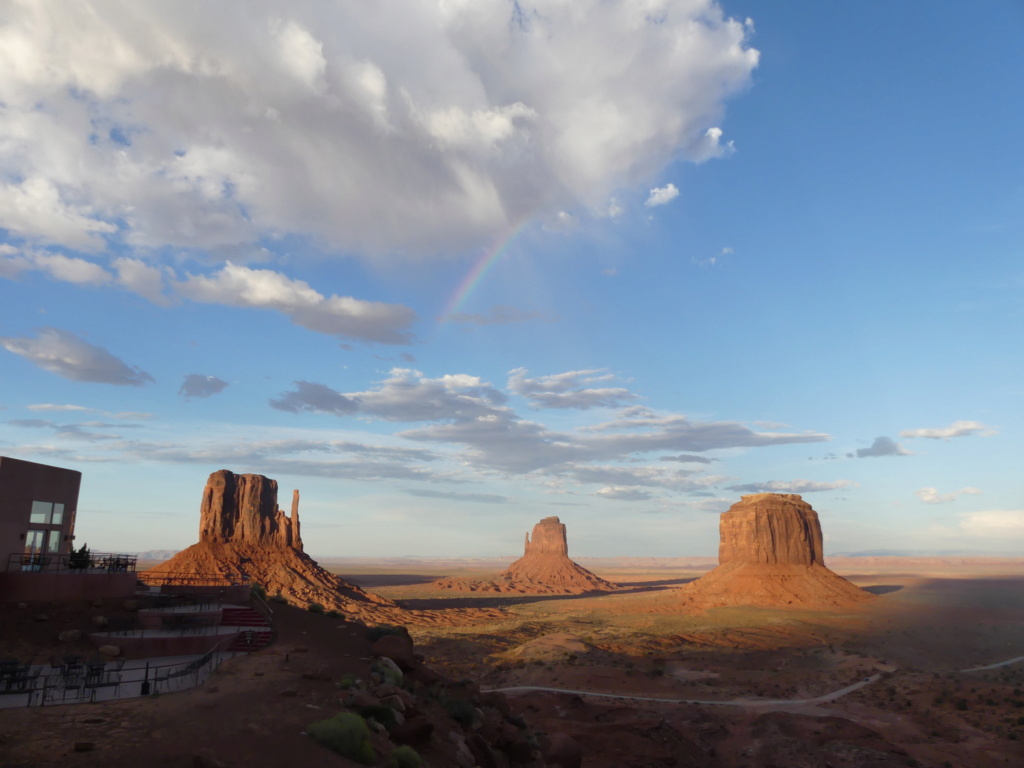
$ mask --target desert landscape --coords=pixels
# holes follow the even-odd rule
[[[277,509],[277,485],[266,477],[221,471],[211,475],[202,498],[200,543],[140,573],[141,580],[183,581],[210,573],[235,583],[241,571],[261,577],[274,605],[274,643],[223,662],[201,685],[181,692],[85,704],[5,710],[0,752],[4,765],[174,766],[375,765],[400,765],[398,747],[415,750],[416,763],[430,766],[640,768],[644,766],[764,767],[777,766],[1003,766],[1024,761],[1024,559],[852,557],[824,559],[818,515],[799,495],[766,493],[745,496],[722,516],[719,559],[710,558],[610,558],[570,561],[567,528],[556,517],[541,520],[528,538],[522,559],[333,559],[317,563],[302,552],[296,493],[290,517]],[[65,652],[75,644],[55,642],[54,630],[83,625],[102,608],[94,603],[55,605],[45,626],[33,618],[38,605],[5,606],[4,639],[8,653]],[[367,754],[352,763],[317,744],[316,721],[349,712],[370,723]],[[208,716],[216,727],[198,727]]]

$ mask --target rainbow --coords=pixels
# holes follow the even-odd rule
[[[455,313],[459,311],[467,298],[481,282],[483,278],[492,267],[505,254],[512,243],[523,230],[528,222],[524,221],[513,229],[511,233],[500,241],[494,246],[485,250],[458,285],[452,296],[446,303],[439,319],[441,324],[447,322]]]

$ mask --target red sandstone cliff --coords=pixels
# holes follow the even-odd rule
[[[872,598],[871,594],[862,590],[825,567],[822,554],[822,534],[817,513],[798,495],[763,493],[744,496],[720,517],[719,566],[701,578],[680,589],[685,601],[701,609],[729,605],[751,605],[769,607],[831,608],[849,606]]]
[[[568,556],[566,526],[556,517],[549,517],[541,520],[526,537],[524,556],[512,563],[506,571],[491,579],[478,580],[466,579],[444,579],[435,583],[439,588],[472,592],[551,594],[580,594],[592,591],[607,591],[615,589],[615,585],[599,577],[571,560]]]

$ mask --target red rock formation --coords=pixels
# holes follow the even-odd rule
[[[683,599],[699,608],[733,605],[818,608],[843,607],[870,599],[872,595],[860,589],[824,566],[822,552],[822,535],[817,513],[798,495],[763,493],[744,496],[720,517],[719,566],[701,578],[681,588]]]
[[[270,595],[279,593],[293,603],[302,606],[315,602],[327,608],[373,621],[396,621],[401,612],[394,604],[351,585],[320,566],[302,550],[298,512],[299,492],[294,492],[290,518],[277,508],[277,482],[260,475],[250,474],[237,475],[227,470],[211,473],[203,494],[200,524],[200,541],[142,575],[142,579],[155,583],[171,580],[186,583],[231,583],[246,580],[263,585]]]
[[[439,588],[473,592],[521,593],[542,594],[580,594],[592,591],[606,591],[616,589],[615,585],[601,578],[569,559],[567,546],[566,527],[556,516],[543,519],[534,527],[532,537],[527,533],[523,557],[512,563],[506,571],[491,579],[480,580],[462,579],[444,579],[435,583]]]

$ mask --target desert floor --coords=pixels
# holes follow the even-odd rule
[[[980,558],[833,558],[828,565],[877,597],[862,608],[841,613],[733,608],[694,614],[680,611],[673,589],[707,572],[714,560],[579,559],[580,564],[623,588],[614,594],[577,597],[474,596],[436,591],[429,583],[440,576],[480,576],[502,570],[507,561],[398,561],[372,565],[352,560],[324,563],[351,581],[409,607],[501,607],[507,612],[502,621],[444,628],[413,628],[413,635],[431,663],[495,689],[532,686],[672,699],[734,702],[730,705],[693,705],[615,700],[542,692],[509,692],[515,701],[542,718],[551,718],[592,748],[591,766],[671,765],[685,749],[657,731],[663,727],[682,735],[696,734],[694,752],[711,749],[714,765],[846,765],[869,764],[978,766],[1024,765],[1024,661],[986,670],[962,671],[1024,656],[1024,561]],[[880,677],[835,701],[801,703],[875,676]],[[617,720],[630,728],[609,727]]]
[[[470,595],[438,591],[430,582],[442,576],[482,576],[502,570],[510,561],[320,561],[349,580],[408,607],[452,619],[408,626],[428,664],[449,677],[507,691],[512,706],[537,734],[569,734],[583,746],[583,768],[643,768],[658,766],[855,768],[861,766],[1024,766],[1024,660],[986,670],[963,671],[1024,657],[1024,560],[851,558],[830,560],[828,565],[877,597],[853,611],[833,612],[731,608],[696,614],[680,610],[674,589],[711,568],[713,560],[579,560],[581,564],[622,587],[616,593],[568,597]],[[337,709],[337,681],[347,674],[365,674],[366,647],[356,624],[287,607],[278,610],[278,642],[261,652],[225,663],[201,689],[140,700],[0,711],[0,764],[21,766],[218,765],[228,766],[349,765],[300,736],[304,724]],[[63,615],[56,612],[46,628],[27,621],[18,625],[16,610],[5,607],[0,642],[47,642]],[[93,751],[76,753],[72,744],[82,740],[96,744]],[[431,768],[448,768],[429,754]]]

